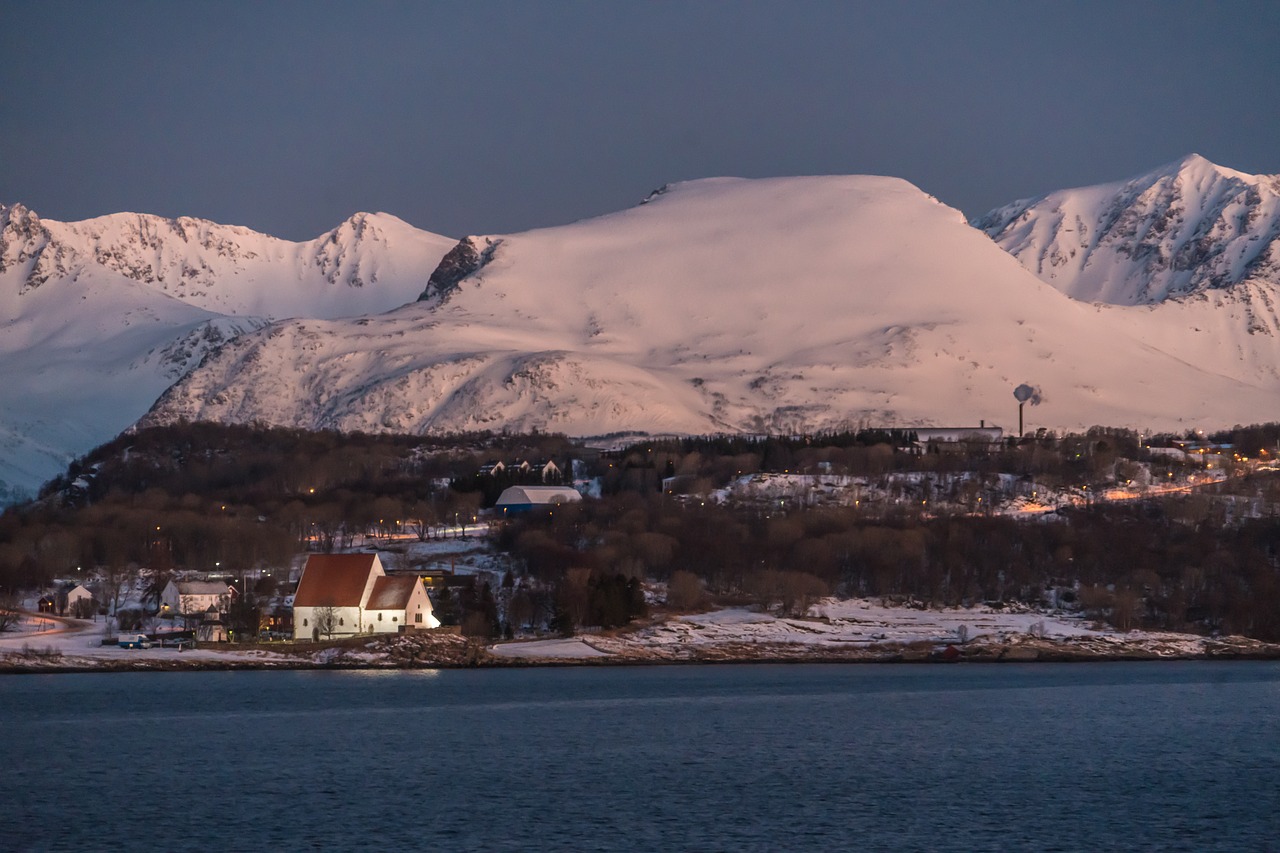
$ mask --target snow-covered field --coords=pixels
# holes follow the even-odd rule
[[[25,669],[176,668],[191,666],[418,666],[498,663],[613,663],[762,660],[923,660],[937,657],[947,649],[973,660],[1093,659],[1117,657],[1176,658],[1223,655],[1280,656],[1280,647],[1236,637],[1216,638],[1157,632],[1119,632],[1066,613],[986,607],[935,609],[895,606],[864,599],[826,599],[814,606],[807,618],[785,618],[738,607],[658,619],[631,630],[566,638],[509,642],[490,645],[485,656],[464,653],[465,639],[437,634],[434,639],[379,638],[354,646],[318,649],[308,656],[268,650],[234,651],[207,646],[180,652],[174,648],[131,650],[102,645],[102,623],[58,619],[66,627],[30,622],[22,633],[0,635],[0,667]]]
[[[1079,616],[1057,612],[997,609],[985,606],[963,609],[923,609],[888,605],[865,599],[825,599],[813,608],[807,618],[786,618],[740,608],[685,615],[629,631],[557,640],[498,644],[490,649],[497,656],[530,660],[599,659],[602,655],[620,661],[794,659],[843,660],[924,659],[951,647],[978,659],[1018,659],[1121,656],[1186,657],[1209,653],[1216,644],[1245,649],[1262,647],[1248,640],[1214,640],[1192,635],[1152,632],[1121,632],[1093,624]]]
[[[461,575],[490,572],[496,582],[510,567],[509,559],[494,550],[488,538],[489,529],[487,521],[480,521],[461,528],[450,528],[439,538],[419,539],[415,536],[407,535],[358,537],[353,541],[351,550],[376,552],[384,566],[394,569],[406,569],[411,566],[422,569],[451,571]]]
[[[539,640],[517,643],[497,644],[489,650],[498,657],[528,659],[551,659],[555,660],[605,658],[610,656],[609,652],[599,649],[580,638],[566,638],[562,639]]]

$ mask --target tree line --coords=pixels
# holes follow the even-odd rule
[[[572,572],[620,572],[629,577],[667,580],[679,606],[692,607],[712,597],[729,602],[749,602],[787,613],[801,615],[815,599],[828,594],[906,599],[937,606],[965,606],[980,603],[1062,604],[1082,607],[1091,615],[1120,627],[1238,633],[1280,641],[1280,517],[1251,518],[1227,525],[1201,497],[1167,497],[1136,503],[1086,507],[1034,522],[999,516],[905,514],[875,517],[848,507],[775,512],[746,507],[682,503],[658,494],[624,493],[515,520],[500,531],[500,546],[514,555],[531,578],[553,585]]]
[[[0,513],[0,590],[31,589],[80,572],[145,567],[156,571],[234,569],[288,565],[294,554],[307,550],[333,551],[350,546],[357,535],[405,533],[425,539],[478,512],[482,495],[450,487],[473,476],[483,460],[493,455],[553,457],[564,453],[570,442],[559,436],[506,436],[484,433],[442,437],[352,434],[196,423],[152,428],[120,436],[72,463],[65,474],[45,485],[38,499]]]
[[[938,515],[902,508],[727,506],[681,498],[679,492],[706,492],[749,473],[806,471],[857,474],[964,471],[1030,477],[1047,485],[1103,484],[1127,475],[1139,461],[1161,476],[1190,464],[1150,453],[1157,440],[1128,431],[1098,428],[1074,435],[945,448],[913,446],[911,434],[870,430],[802,436],[710,437],[638,442],[624,449],[599,454],[557,435],[384,436],[182,423],[121,436],[78,460],[35,501],[0,514],[0,590],[30,589],[83,568],[118,573],[140,565],[156,572],[287,565],[299,551],[342,549],[358,534],[399,532],[427,538],[480,511],[503,481],[479,478],[478,468],[492,458],[577,460],[583,475],[597,479],[604,497],[509,521],[497,530],[495,543],[512,561],[500,588],[453,591],[440,608],[476,633],[499,634],[536,625],[619,625],[645,611],[641,581],[663,580],[677,606],[695,607],[709,600],[755,602],[782,612],[802,613],[821,594],[903,597],[931,604],[1068,601],[1125,627],[1234,631],[1280,640],[1277,559],[1280,535],[1275,518],[1231,518],[1224,501],[1202,494],[1075,510],[1050,523],[959,513]],[[1260,424],[1211,438],[1254,454],[1275,446],[1280,426]],[[1277,504],[1275,481],[1264,476],[1231,481],[1221,489],[1252,489],[1269,508]]]

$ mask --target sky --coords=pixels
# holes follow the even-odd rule
[[[564,223],[629,207],[668,182],[722,175],[880,174],[901,177],[972,217],[1013,199],[1134,176],[1193,152],[1241,172],[1280,174],[1280,2],[805,2],[564,2],[557,0],[438,2],[66,2],[62,0],[0,0],[0,203],[23,203],[46,218],[67,221],[121,211],[201,217],[297,240],[314,238],[357,211],[384,211],[446,236],[505,233]]]

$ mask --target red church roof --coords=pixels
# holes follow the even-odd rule
[[[376,581],[365,609],[371,610],[404,610],[407,606],[418,580],[416,574],[407,576],[387,576],[379,577]]]
[[[309,555],[294,600],[294,607],[359,607],[371,571],[375,571],[376,554]]]

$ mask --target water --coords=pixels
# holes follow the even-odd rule
[[[401,672],[229,672],[27,676],[0,678],[0,729],[5,759],[0,784],[0,850],[369,850],[791,850],[1280,851],[1280,663],[1202,663],[957,666],[739,666]]]

